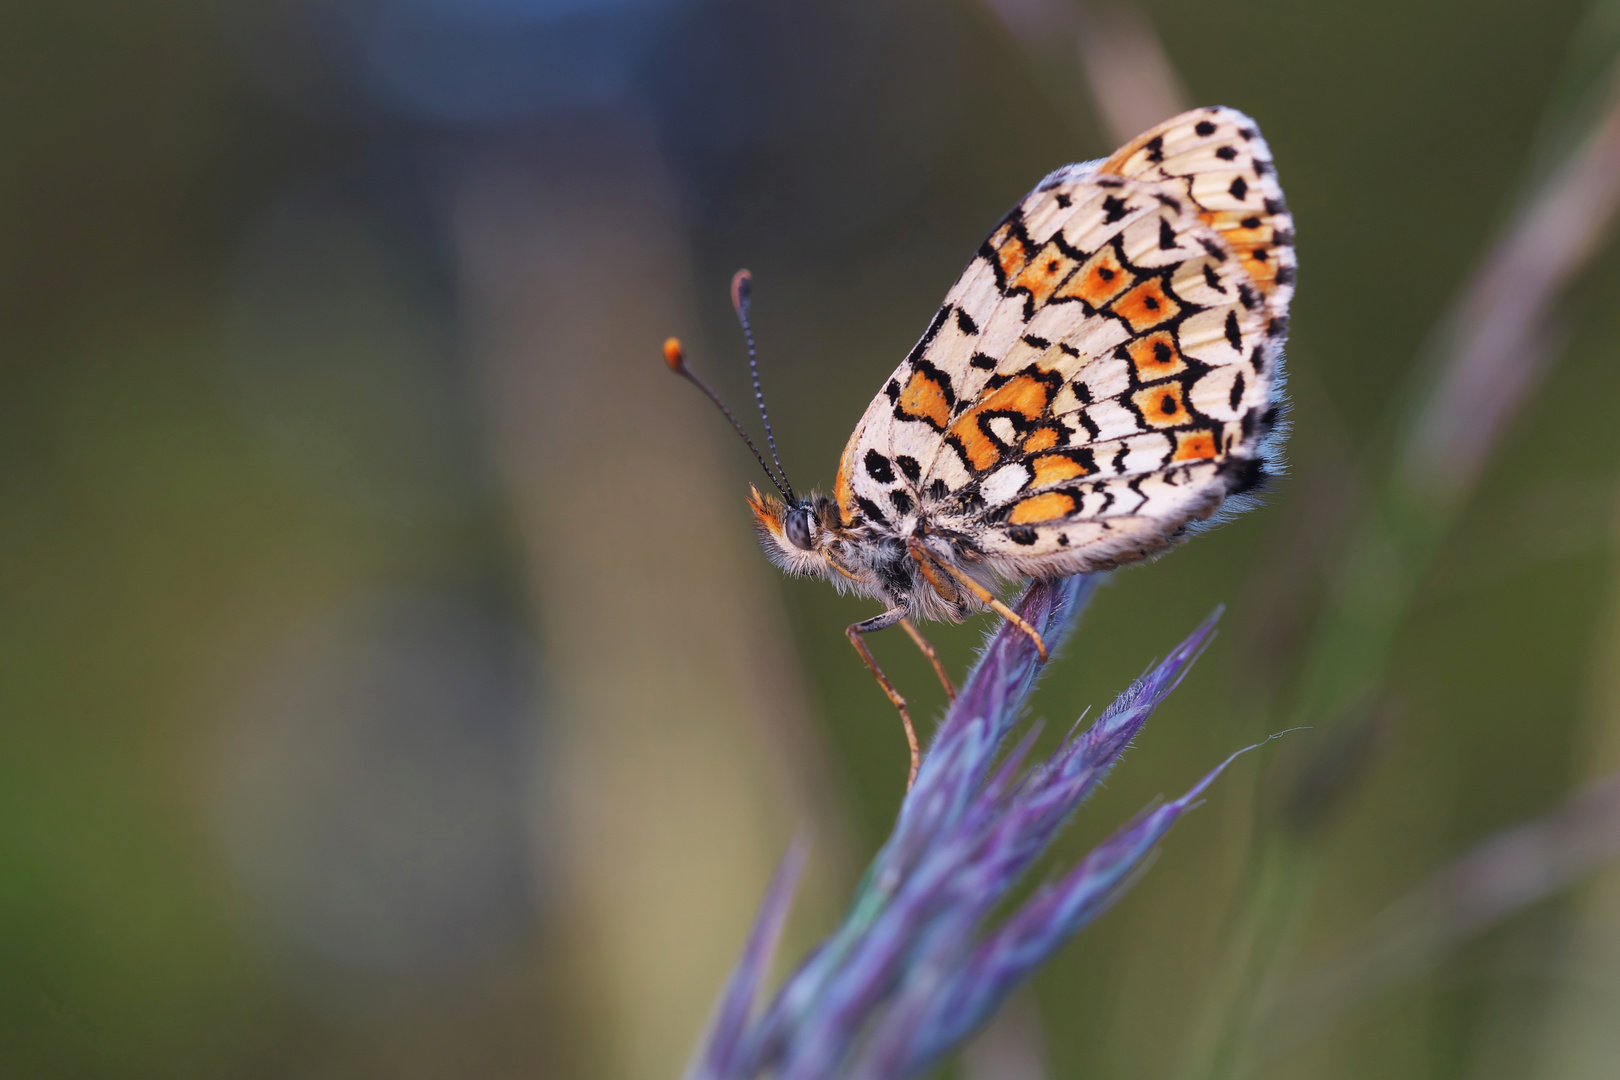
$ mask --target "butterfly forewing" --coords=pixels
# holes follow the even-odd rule
[[[835,494],[846,525],[883,532],[900,529],[919,512],[968,540],[1011,572],[1044,575],[1098,569],[1154,553],[1258,479],[1276,409],[1281,347],[1293,282],[1292,226],[1267,148],[1252,120],[1231,109],[1201,109],[1172,119],[1139,137],[1104,162],[1069,167],[1050,176],[996,227],[950,292],[925,334],[868,409],[845,450]]]

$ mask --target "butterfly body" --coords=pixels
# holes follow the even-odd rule
[[[957,621],[986,606],[971,586],[1104,570],[1159,555],[1262,481],[1273,463],[1281,384],[1281,354],[1294,278],[1293,229],[1266,145],[1253,122],[1234,110],[1210,107],[1174,117],[1104,160],[1066,167],[1048,176],[997,225],[956,283],[925,333],[862,416],[843,454],[832,494],[788,502],[755,492],[750,501],[767,556],[789,573],[818,575],[918,618]]]

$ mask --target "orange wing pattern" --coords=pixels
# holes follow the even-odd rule
[[[928,330],[867,410],[846,448],[834,492],[846,527],[903,534],[918,513],[977,547],[1004,573],[1045,576],[1104,568],[1161,551],[1230,496],[1253,488],[1262,476],[1279,407],[1281,353],[1295,271],[1291,224],[1268,149],[1252,120],[1234,110],[1211,107],[1178,116],[1139,137],[1105,161],[1068,167],[1047,178],[996,227],[946,298]]]

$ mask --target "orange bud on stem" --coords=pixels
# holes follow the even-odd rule
[[[678,374],[684,373],[685,365],[684,353],[679,339],[673,336],[666,339],[663,345],[663,352],[666,362],[672,371]]]

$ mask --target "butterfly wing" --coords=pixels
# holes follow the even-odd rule
[[[1104,568],[1153,554],[1261,478],[1277,411],[1281,355],[1294,276],[1292,226],[1267,148],[1252,120],[1233,110],[1216,108],[1185,113],[1140,136],[1103,162],[1068,167],[1047,178],[997,226],[951,291],[926,333],[868,409],[844,453],[835,494],[847,525],[901,530],[916,512],[971,541],[1007,573],[1046,575]]]

